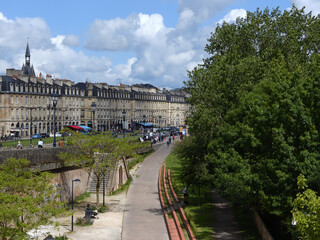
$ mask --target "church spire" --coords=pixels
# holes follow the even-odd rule
[[[25,55],[25,59],[26,65],[30,65],[30,60],[31,54],[30,56],[29,42],[27,42],[26,51]]]
[[[28,40],[26,48],[25,59],[25,64],[23,64],[22,69],[24,75],[33,76],[35,76],[35,74],[33,66],[30,66],[30,57],[31,57],[29,45],[29,37]]]

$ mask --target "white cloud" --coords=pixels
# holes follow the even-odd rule
[[[119,64],[114,67],[114,69],[110,68],[109,70],[105,72],[105,78],[112,83],[115,84],[123,83],[128,84],[132,84],[137,83],[131,78],[132,66],[136,61],[138,59],[134,58],[129,58],[126,64]]]
[[[9,20],[2,14],[4,13],[0,12],[0,21],[7,22],[8,24]]]
[[[88,39],[83,46],[91,50],[115,50],[113,51],[120,50],[126,50],[129,46],[130,42],[127,40],[136,28],[137,23],[136,22],[137,18],[134,14],[125,19],[117,18],[110,20],[96,20],[92,23],[87,34]]]
[[[34,66],[36,74],[42,73],[43,75],[50,74],[60,78],[68,78],[76,82],[83,81],[86,77],[95,81],[100,81],[105,80],[105,73],[111,65],[111,61],[104,57],[90,57],[81,52],[77,52],[67,46],[66,41],[70,44],[76,42],[76,38],[71,35],[66,36],[62,35],[51,37],[49,28],[43,19],[37,18],[18,18],[14,20],[8,19],[0,12],[0,32],[5,32],[6,34],[1,35],[0,40],[1,69],[0,70],[1,74],[5,74],[6,68],[13,68],[20,69],[24,61],[24,55],[28,39],[29,37],[29,43],[31,55],[31,62]]]
[[[65,37],[62,43],[67,46],[72,47],[77,47],[79,44],[79,40],[77,36],[72,35],[69,35],[65,36]]]
[[[318,15],[320,12],[320,1],[318,0],[291,0],[291,3],[295,5],[299,9],[305,6],[306,8],[306,10],[304,11],[308,12],[313,11],[311,12],[315,15]]]
[[[201,62],[205,55],[204,48],[210,33],[214,31],[214,27],[200,25],[214,16],[234,0],[202,0],[196,1],[192,0],[179,0],[179,19],[175,28],[165,27],[163,16],[159,14],[146,14],[142,13],[132,14],[125,18],[103,19],[98,19],[93,22],[84,34],[85,39],[81,39],[84,44],[85,51],[77,51],[72,48],[77,47],[80,41],[76,35],[61,35],[51,36],[49,28],[43,19],[37,18],[30,18],[10,20],[0,13],[0,31],[9,33],[4,40],[0,37],[0,53],[4,58],[5,63],[15,63],[11,67],[20,68],[24,60],[24,54],[27,36],[30,36],[31,60],[37,73],[50,74],[58,78],[67,78],[76,82],[83,81],[88,78],[91,82],[106,82],[110,84],[118,84],[149,83],[159,87],[166,87],[173,88],[183,86],[183,81],[187,80],[187,72]],[[106,57],[100,57],[103,55],[107,56],[110,51],[123,53],[130,51],[130,56],[123,63],[114,64]],[[98,52],[97,56],[88,56],[88,54],[94,55]],[[17,42],[12,39],[19,39]],[[24,40],[22,36],[26,36]]]
[[[238,17],[242,18],[246,18],[247,13],[246,10],[242,9],[235,9],[231,10],[228,14],[224,16],[224,18],[217,22],[220,24],[223,24],[223,22],[230,23],[235,22]]]
[[[193,18],[191,22],[190,20],[190,24],[198,23],[202,23],[204,21],[208,19],[210,19],[217,15],[221,10],[223,10],[232,3],[236,1],[234,0],[196,0],[198,1],[192,0],[179,0],[179,6],[180,18],[179,23],[180,25],[180,21],[185,21],[186,19],[186,11],[192,11],[193,13]]]
[[[26,44],[28,37],[33,44],[39,47],[48,48],[50,47],[50,30],[44,20],[40,18],[18,18],[14,20],[7,19],[1,12],[0,15],[0,32],[2,33],[0,39],[0,54],[2,57],[5,52],[11,52],[10,55],[16,53],[25,49]]]

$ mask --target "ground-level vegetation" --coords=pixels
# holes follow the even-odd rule
[[[213,233],[214,233],[213,226],[214,222],[216,221],[213,212],[212,195],[213,185],[207,185],[199,186],[192,183],[186,183],[183,178],[183,160],[181,159],[173,152],[167,158],[165,162],[166,167],[170,169],[172,182],[175,190],[179,198],[182,202],[184,198],[182,191],[188,185],[188,192],[189,196],[186,204],[183,207],[194,233],[197,239],[212,239]],[[239,224],[241,233],[243,238],[249,240],[259,239],[259,234],[253,221],[251,213],[249,209],[244,209],[233,207],[235,217]]]

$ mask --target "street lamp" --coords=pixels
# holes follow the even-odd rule
[[[30,106],[30,147],[32,147],[32,123],[33,125],[32,120],[32,109]]]
[[[105,176],[106,172],[104,172],[103,177],[103,206],[105,206]],[[108,166],[110,165],[106,165],[106,168],[110,167]]]
[[[143,123],[144,121],[143,129],[143,133],[145,129],[146,116],[147,115],[143,115]]]
[[[94,126],[95,116],[95,112],[97,105],[96,106],[95,102],[92,102],[91,106],[93,115],[92,124],[93,132],[94,130]]]
[[[162,118],[160,114],[159,119],[159,128],[161,128],[161,118]]]
[[[80,179],[75,179],[73,180],[72,181],[72,212],[71,227],[71,231],[73,231],[73,200],[74,202],[73,197],[73,190],[74,182],[80,182]]]
[[[59,96],[57,95],[59,94],[53,93],[51,96],[52,104],[53,102],[54,114],[54,136],[53,147],[56,147],[56,108]]]
[[[125,139],[125,122],[126,112],[124,109],[122,113],[123,117],[123,136]]]

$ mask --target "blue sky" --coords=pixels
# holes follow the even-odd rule
[[[245,12],[267,7],[271,9],[279,6],[282,11],[289,8],[294,4],[299,8],[306,6],[306,10],[318,15],[320,11],[320,0],[266,0],[262,1],[246,0],[121,0],[114,1],[96,0],[87,1],[79,0],[57,0],[53,1],[33,0],[24,1],[20,0],[1,1],[0,10],[0,75],[5,74],[5,69],[10,68],[20,69],[24,61],[25,49],[28,37],[31,51],[31,62],[34,66],[37,76],[40,72],[44,75],[49,74],[57,78],[65,78],[77,82],[85,81],[96,82],[105,82],[111,85],[142,83],[149,83],[158,87],[174,88],[183,86],[183,81],[188,80],[187,71],[192,69],[206,57],[204,50],[205,44],[219,21],[233,22],[237,17],[245,17]]]

